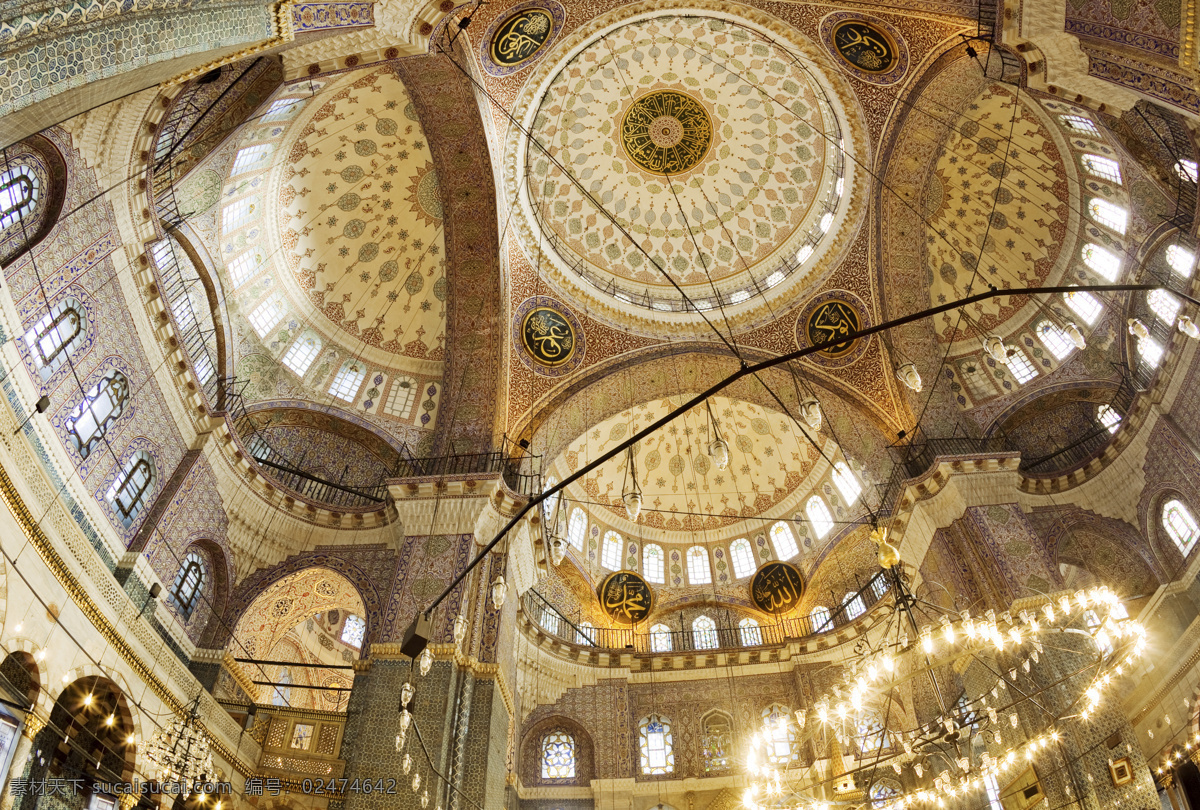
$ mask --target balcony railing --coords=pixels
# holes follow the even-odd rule
[[[601,628],[586,626],[578,620],[572,621],[535,590],[528,590],[523,598],[522,609],[528,619],[551,636],[574,646],[609,651],[647,653],[709,652],[723,650],[777,646],[791,640],[802,639],[829,633],[854,622],[869,612],[891,589],[890,573],[880,570],[861,588],[834,610],[814,615],[788,617],[776,622],[749,627],[717,626],[711,629],[695,629],[673,628],[666,632],[651,633],[647,628]]]

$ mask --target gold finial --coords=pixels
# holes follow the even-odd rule
[[[888,528],[878,526],[871,530],[870,538],[878,547],[878,561],[882,568],[891,568],[898,564],[900,560],[899,551],[894,545],[888,542]]]

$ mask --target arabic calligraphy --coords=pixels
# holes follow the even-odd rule
[[[495,64],[510,67],[521,64],[533,58],[549,40],[554,30],[553,16],[546,10],[535,8],[517,12],[504,21],[497,29],[491,41],[490,55]]]
[[[804,590],[803,578],[799,570],[792,564],[781,561],[772,561],[763,565],[752,577],[749,587],[751,600],[758,609],[771,614],[780,614],[788,612],[798,605]]]
[[[598,593],[601,606],[605,613],[614,621],[627,624],[633,624],[641,621],[649,615],[653,604],[653,594],[649,586],[641,576],[636,573],[628,571],[620,571],[609,575],[600,586]]]
[[[851,64],[860,69],[871,72],[884,72],[891,68],[896,59],[894,47],[889,37],[882,31],[867,22],[850,20],[842,23],[833,30],[833,42],[838,53]]]
[[[575,350],[576,343],[573,328],[563,315],[556,310],[546,307],[539,307],[532,310],[526,315],[522,327],[522,337],[526,349],[536,361],[547,366],[558,366],[570,360]]]
[[[855,308],[847,302],[835,299],[826,302],[817,307],[809,317],[806,329],[809,342],[813,345],[823,344],[857,331],[861,328],[861,320]],[[853,349],[856,341],[851,340],[832,345],[821,350],[822,354],[831,357],[840,357]]]
[[[654,174],[673,175],[685,172],[693,168],[705,158],[713,139],[713,125],[707,110],[700,102],[688,95],[674,90],[660,90],[646,94],[632,103],[623,116],[620,129],[622,145],[629,159],[646,171]]]

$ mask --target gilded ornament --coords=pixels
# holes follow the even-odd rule
[[[706,156],[713,139],[713,123],[703,104],[686,94],[673,90],[658,90],[642,96],[633,102],[622,117],[620,129],[621,143],[629,159],[649,173],[671,176],[686,172],[698,165]]]
[[[490,57],[497,65],[512,67],[525,63],[539,54],[554,33],[554,19],[549,11],[539,8],[520,10],[508,18],[498,27],[493,36],[490,47]]]
[[[868,22],[860,20],[848,20],[836,26],[833,32],[833,43],[838,54],[856,68],[873,73],[882,73],[890,69],[896,61],[896,48],[890,36],[880,28]]]
[[[611,620],[624,624],[634,624],[643,620],[648,616],[653,606],[653,593],[645,580],[635,572],[627,571],[618,571],[608,576],[599,587],[598,594],[601,608]]]
[[[813,345],[824,344],[858,331],[862,328],[862,320],[856,308],[849,302],[837,298],[825,302],[815,308],[807,320],[806,331],[809,342]],[[848,340],[820,349],[821,353],[829,357],[840,357],[852,351],[857,344],[857,340]]]
[[[783,561],[772,561],[765,564],[756,571],[749,584],[749,592],[752,603],[760,610],[775,615],[785,613],[796,607],[799,603],[804,591],[803,577],[796,565]]]
[[[574,330],[566,318],[557,310],[547,307],[537,307],[529,312],[522,323],[521,332],[524,345],[529,354],[538,362],[551,367],[561,365],[569,361],[574,354],[576,346]]]

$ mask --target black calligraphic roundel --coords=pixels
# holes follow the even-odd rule
[[[575,353],[576,343],[574,329],[565,317],[557,310],[547,307],[535,307],[525,317],[521,329],[523,343],[530,356],[543,365],[553,367],[568,362]]]
[[[490,57],[498,66],[513,67],[528,61],[538,54],[553,35],[555,24],[553,15],[547,10],[539,8],[531,8],[516,12],[502,23],[495,31],[490,46]]]
[[[620,133],[622,145],[629,159],[647,172],[669,176],[683,173],[695,167],[706,157],[713,139],[713,124],[707,111],[701,103],[687,94],[673,90],[658,90],[642,96],[632,103],[622,118]]]
[[[795,608],[799,603],[804,590],[803,578],[797,567],[785,561],[773,561],[765,564],[757,570],[751,579],[749,587],[751,601],[758,609],[771,614],[783,614]]]
[[[856,308],[845,300],[832,299],[823,303],[813,310],[806,325],[807,338],[811,345],[820,345],[862,329],[862,321]],[[851,340],[834,344],[822,349],[821,353],[829,357],[841,357],[853,349],[857,341]]]
[[[837,25],[833,32],[833,43],[839,55],[852,65],[864,71],[875,73],[887,72],[896,62],[896,48],[890,36],[878,27],[862,20],[848,20]]]
[[[619,571],[608,576],[599,587],[598,596],[602,610],[613,621],[624,624],[635,624],[645,619],[649,614],[653,605],[653,592],[644,579],[633,571]]]

